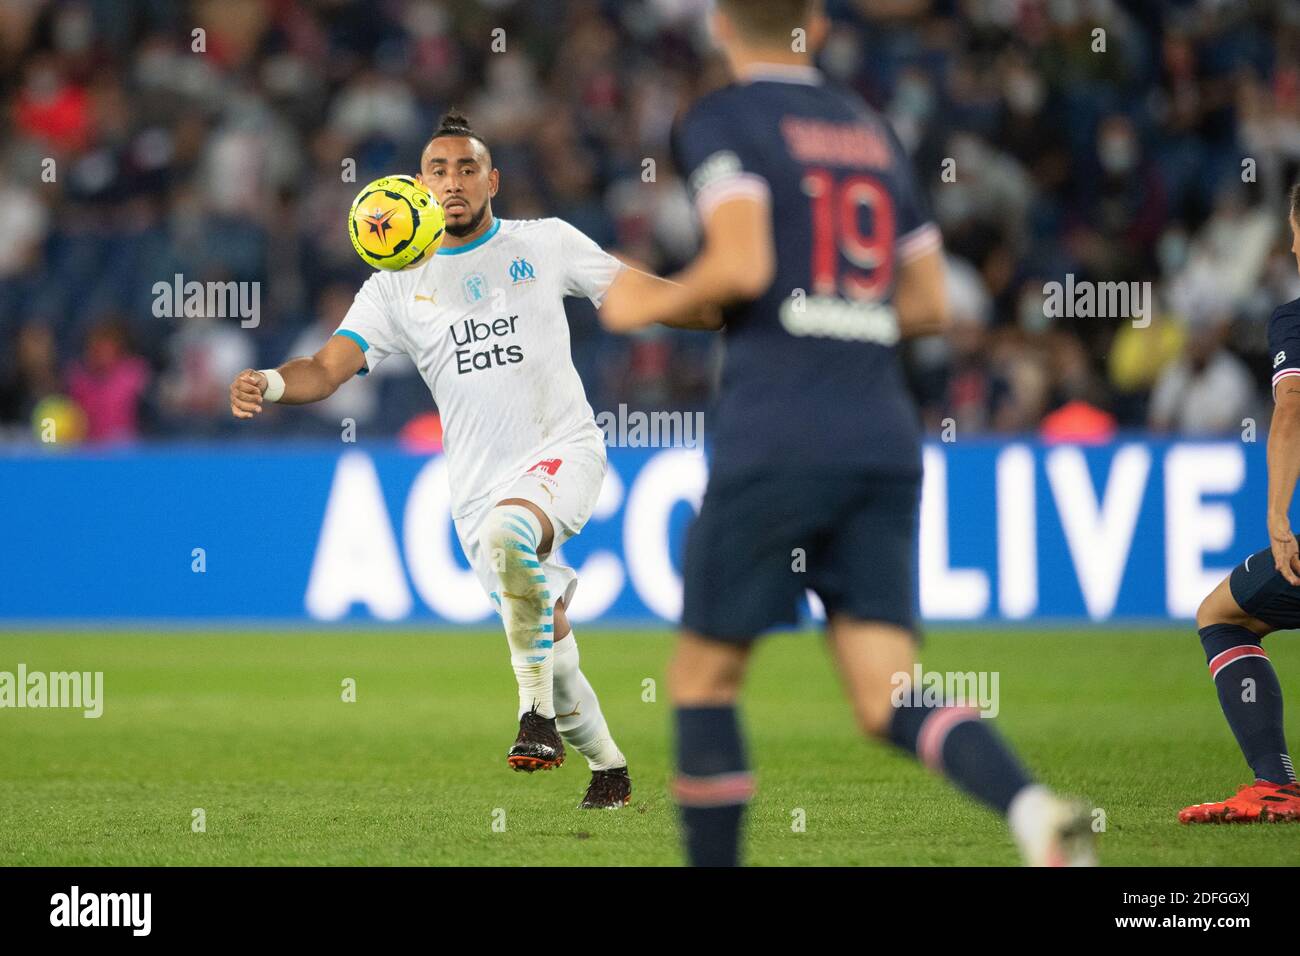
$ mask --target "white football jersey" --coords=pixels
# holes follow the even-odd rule
[[[597,305],[623,265],[577,229],[558,218],[534,220],[496,220],[485,235],[465,246],[441,250],[425,264],[397,272],[378,271],[363,284],[336,334],[352,337],[365,353],[365,375],[389,355],[403,352],[413,360],[432,394],[442,418],[454,518],[470,513],[495,489],[514,480],[557,445],[578,441],[595,443],[604,455],[603,439],[571,357],[569,329],[562,301],[565,296],[585,296]]]

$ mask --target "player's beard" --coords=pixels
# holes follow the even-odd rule
[[[446,233],[459,239],[470,235],[480,226],[487,212],[488,204],[486,200],[477,210],[473,212],[468,222],[463,225],[453,225],[449,223],[446,226]]]

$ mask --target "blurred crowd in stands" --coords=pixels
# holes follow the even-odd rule
[[[673,117],[726,76],[710,50],[702,0],[195,0],[6,0],[0,7],[0,442],[38,442],[40,422],[52,417],[91,442],[338,434],[345,417],[366,437],[394,434],[433,406],[412,365],[394,360],[310,410],[273,409],[252,427],[230,418],[226,391],[234,373],[314,351],[339,322],[367,271],[346,240],[343,217],[358,186],[383,173],[416,171],[419,152],[445,108],[460,106],[487,140],[504,180],[494,211],[507,219],[559,215],[601,243],[670,271],[691,257],[696,243],[692,209],[667,149]],[[1136,428],[1195,435],[1238,434],[1245,418],[1268,421],[1266,324],[1273,307],[1300,295],[1286,222],[1286,191],[1300,168],[1300,2],[1276,0],[829,0],[834,25],[819,65],[888,116],[913,155],[947,244],[955,326],[950,335],[908,345],[908,370],[930,431],[1088,438]],[[570,301],[573,353],[594,409],[704,409],[719,356],[717,336],[664,330],[627,340],[603,333],[588,302]],[[1046,285],[1072,276],[1075,282],[1152,282],[1154,305],[1146,328],[1122,318],[1055,318],[1044,305]],[[157,316],[155,285],[183,280],[260,282],[259,319]]]

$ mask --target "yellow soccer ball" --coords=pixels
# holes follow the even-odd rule
[[[410,176],[394,175],[374,180],[359,192],[349,212],[348,229],[353,247],[361,258],[374,268],[397,271],[425,261],[440,247],[445,231],[445,220],[442,208],[430,191]]]

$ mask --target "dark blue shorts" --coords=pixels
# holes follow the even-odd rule
[[[1253,554],[1231,572],[1229,586],[1234,599],[1243,611],[1277,629],[1300,629],[1300,587],[1291,586],[1275,567],[1271,548],[1266,548]]]
[[[742,478],[710,479],[699,514],[688,531],[685,556],[683,626],[707,637],[746,643],[772,627],[795,624],[805,588],[816,592],[829,616],[840,612],[863,620],[892,623],[916,633],[914,614],[914,570],[920,478],[854,474],[813,476],[780,474]]]

